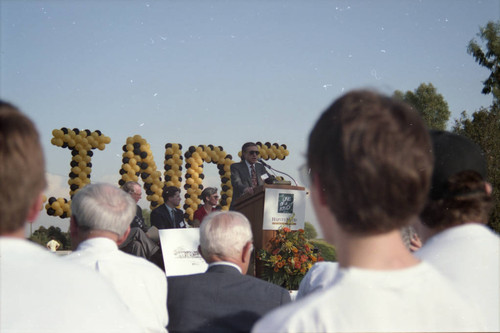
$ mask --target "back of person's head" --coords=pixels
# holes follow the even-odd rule
[[[253,240],[252,233],[250,224],[248,220],[243,214],[232,211],[227,211],[223,212],[218,212],[210,214],[204,219],[200,227],[200,247],[205,258],[216,256],[220,258],[232,258],[237,259],[245,245]]]
[[[444,131],[431,131],[431,136],[435,161],[431,188],[428,201],[421,215],[422,223],[432,229],[440,229],[470,222],[487,223],[489,213],[492,207],[492,198],[486,187],[487,166],[484,154],[479,146],[464,136]]]
[[[165,202],[169,199],[168,198],[175,196],[177,192],[180,192],[180,189],[174,186],[165,186],[163,189],[162,196]]]
[[[128,228],[136,213],[136,206],[131,196],[118,188],[108,184],[89,184],[78,191],[74,196],[71,203],[72,215],[75,219],[78,227],[84,230],[99,230],[112,232],[120,236],[124,234]]]
[[[30,206],[41,193],[46,185],[43,151],[40,144],[38,132],[31,120],[24,115],[13,105],[0,100],[0,182],[2,189],[0,193],[0,235],[18,230],[24,226]]]
[[[141,187],[141,186],[138,182],[132,181],[128,181],[120,188],[127,193],[131,194],[135,193],[135,189],[137,186]]]
[[[308,164],[316,186],[320,187],[325,201],[342,229],[352,234],[378,234],[398,229],[409,223],[412,218],[418,216],[425,202],[429,186],[433,160],[429,135],[425,126],[418,113],[405,104],[374,92],[361,90],[348,93],[337,100],[322,114],[310,134],[308,150]]]
[[[207,198],[208,198],[214,194],[217,193],[217,188],[213,187],[208,187],[204,189],[201,194],[201,197],[204,203],[208,202]]]

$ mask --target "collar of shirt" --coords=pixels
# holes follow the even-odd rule
[[[245,162],[249,171],[250,177],[251,175],[251,168],[252,164],[250,164],[246,159]],[[254,166],[255,168],[255,164],[253,164]]]
[[[76,250],[77,251],[79,251],[84,250],[88,248],[97,249],[107,251],[119,250],[118,249],[117,243],[112,240],[108,238],[102,237],[96,237],[94,238],[90,238],[86,240],[79,244]]]
[[[175,213],[175,209],[170,207],[166,204],[164,204],[168,211],[171,216],[173,212],[174,213]]]
[[[242,274],[242,272],[241,268],[237,265],[231,262],[223,261],[216,261],[218,262],[213,262],[208,265],[209,267],[219,265],[224,265],[231,266],[235,268]]]

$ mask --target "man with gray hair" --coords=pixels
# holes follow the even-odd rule
[[[70,230],[72,242],[76,250],[64,259],[89,267],[98,272],[111,283],[124,302],[148,332],[166,332],[168,317],[166,306],[167,281],[163,272],[153,264],[144,259],[124,253],[118,250],[118,245],[126,239],[130,231],[130,222],[136,212],[135,203],[129,194],[109,184],[90,184],[78,191],[73,198],[71,203],[72,213],[70,224]]]
[[[240,213],[231,211],[212,213],[206,217],[200,227],[200,241],[199,252],[209,265],[208,269],[205,273],[185,276],[168,277],[168,308],[170,320],[168,328],[170,332],[249,332],[254,323],[267,312],[283,304],[290,302],[290,295],[285,289],[259,279],[246,275],[253,249],[251,226],[246,217]]]

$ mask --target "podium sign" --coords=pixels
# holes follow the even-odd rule
[[[293,230],[304,229],[306,193],[302,190],[279,188],[265,188],[265,198],[263,222],[262,230],[276,230],[287,224],[288,220],[295,214],[289,228]]]
[[[199,238],[199,228],[181,228],[177,229],[159,229],[159,235],[165,267],[166,276],[190,275],[191,274],[204,273],[207,269],[208,265],[198,252]]]

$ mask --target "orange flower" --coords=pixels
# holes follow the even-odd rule
[[[279,268],[278,267],[274,267],[274,272],[278,272],[279,270]]]
[[[288,227],[284,227],[283,230],[285,233],[289,233],[291,231]]]

